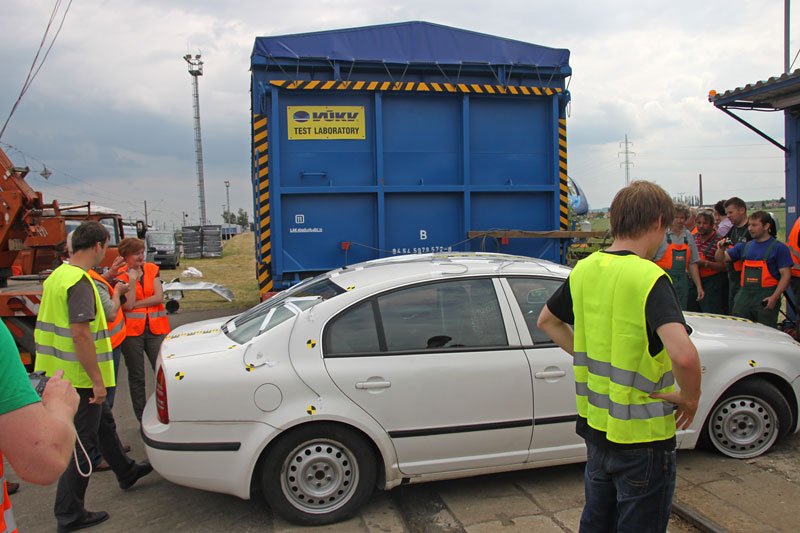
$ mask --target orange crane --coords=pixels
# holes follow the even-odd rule
[[[109,249],[103,262],[103,266],[109,266],[118,254],[116,244],[125,236],[121,216],[115,213],[93,211],[90,203],[74,206],[60,206],[56,200],[45,205],[41,193],[30,187],[24,179],[30,169],[15,166],[0,148],[0,317],[13,335],[19,348],[22,360],[28,367],[33,364],[35,353],[33,332],[42,292],[42,282],[53,268],[57,267],[60,262],[68,233],[85,220],[95,220],[106,226],[111,236]]]

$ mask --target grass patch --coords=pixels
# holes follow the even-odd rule
[[[185,291],[183,298],[180,302],[181,310],[203,310],[228,308],[235,309],[249,308],[259,302],[259,291],[255,271],[254,233],[248,232],[223,241],[223,256],[219,258],[193,259],[181,259],[181,264],[177,270],[163,270],[161,276],[164,281],[169,281],[180,276],[181,271],[191,266],[203,273],[202,281],[220,284],[233,291],[234,301],[228,302],[211,291]]]

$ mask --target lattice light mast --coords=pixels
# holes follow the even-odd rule
[[[195,139],[196,167],[198,182],[199,218],[201,226],[207,224],[204,187],[203,158],[202,149],[199,104],[198,77],[203,74],[203,62],[200,54],[192,55],[187,53],[183,58],[187,62],[189,74],[192,76],[193,84],[193,97],[194,119]]]

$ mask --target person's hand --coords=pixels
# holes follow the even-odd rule
[[[125,264],[125,260],[121,256],[117,256],[114,260],[112,264],[109,268],[106,273],[108,280],[113,279],[117,277],[121,268]]]
[[[89,400],[89,404],[93,404],[100,405],[105,401],[107,395],[107,391],[103,383],[93,384],[93,396]]]
[[[677,408],[675,412],[676,424],[676,429],[685,429],[690,426],[695,416],[698,406],[699,398],[689,398],[681,390],[667,393],[654,393],[650,395],[651,398],[658,399],[674,404]]]
[[[129,268],[127,271],[130,285],[134,285],[137,280],[141,277],[141,271],[135,268]]]
[[[120,297],[126,294],[130,291],[130,286],[126,283],[122,282],[118,282],[114,287],[114,296],[120,296]]]
[[[770,309],[771,310],[775,308],[780,297],[780,295],[772,295],[762,301],[762,303],[766,309]]]
[[[697,300],[698,302],[702,300],[704,297],[704,289],[701,287],[697,287]]]
[[[69,380],[63,380],[64,370],[58,370],[46,383],[42,396],[42,401],[43,405],[49,408],[57,408],[61,406],[66,407],[70,418],[74,418],[77,411],[80,400],[81,399]]]

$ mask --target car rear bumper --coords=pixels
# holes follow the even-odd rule
[[[245,499],[250,499],[250,489],[253,470],[266,443],[277,434],[278,430],[266,424],[257,422],[174,422],[164,425],[157,420],[155,401],[149,401],[143,414],[141,432],[148,458],[154,469],[163,477],[179,485],[215,492],[229,494]]]

